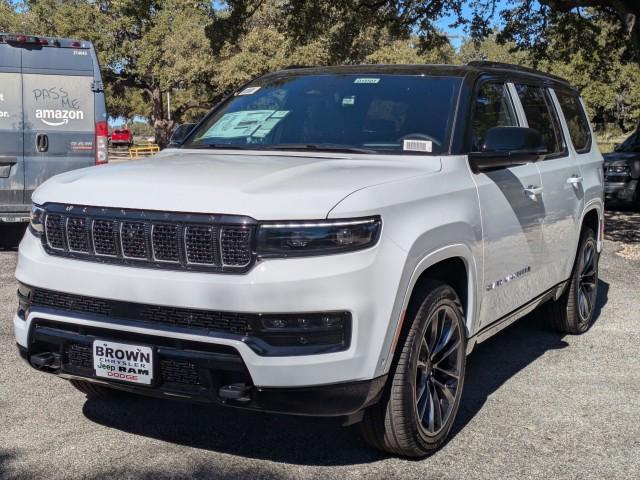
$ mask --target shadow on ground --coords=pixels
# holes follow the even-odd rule
[[[356,427],[341,428],[339,419],[324,419],[284,416],[251,412],[214,406],[204,406],[143,398],[132,398],[109,402],[88,399],[83,410],[86,417],[99,424],[131,433],[187,446],[246,457],[303,465],[345,465],[369,463],[382,459],[384,455],[367,447],[360,438]],[[464,429],[486,402],[487,398],[513,376],[548,351],[568,347],[562,335],[546,329],[538,311],[529,316],[477,347],[469,359],[461,407],[452,432],[452,437]],[[607,301],[609,285],[600,280],[596,320]]]
[[[628,244],[640,243],[640,213],[631,209],[626,210],[620,209],[607,209],[605,212],[605,239],[618,242],[624,242]]]

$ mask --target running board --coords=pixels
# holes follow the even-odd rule
[[[555,286],[550,289],[519,308],[484,328],[468,339],[466,353],[467,355],[471,353],[476,344],[482,343],[509,326],[516,321],[530,313],[542,304],[549,300],[558,300],[564,291],[567,284],[567,280]]]

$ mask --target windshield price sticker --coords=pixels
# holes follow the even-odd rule
[[[432,141],[418,140],[405,139],[403,142],[403,151],[409,151],[426,152],[428,153],[432,152]]]
[[[380,80],[380,78],[356,78],[354,81],[355,84],[378,84]]]
[[[250,87],[246,88],[237,94],[240,95],[251,95],[257,92],[261,87],[257,86],[259,87]]]

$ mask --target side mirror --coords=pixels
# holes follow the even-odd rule
[[[619,151],[621,146],[621,144],[619,143],[614,143],[613,146],[613,150],[615,151]]]
[[[489,170],[527,164],[543,159],[547,151],[540,133],[534,129],[523,127],[492,127],[485,133],[485,139],[480,152],[470,152],[469,157],[472,170],[476,173]]]
[[[176,147],[181,145],[185,140],[193,128],[195,124],[181,124],[175,128],[173,133],[171,136],[170,141],[168,147]]]

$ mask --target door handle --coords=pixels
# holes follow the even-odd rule
[[[575,174],[573,175],[567,179],[567,183],[573,185],[577,185],[582,183],[583,181],[583,177]]]
[[[36,137],[36,148],[38,152],[47,152],[48,150],[49,143],[48,139],[48,135],[44,134],[38,134]]]
[[[543,191],[543,187],[531,185],[523,189],[525,194],[532,196],[536,196],[541,195]]]

